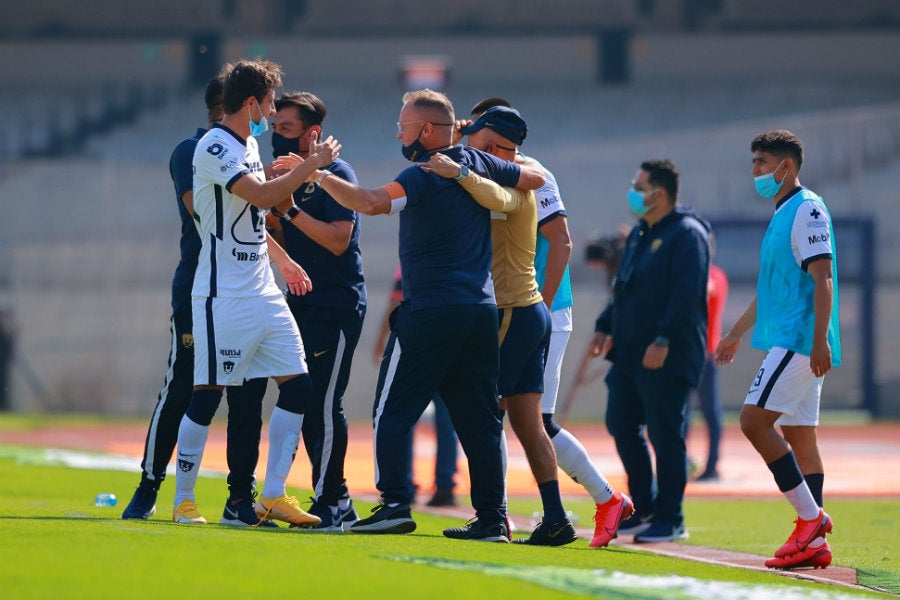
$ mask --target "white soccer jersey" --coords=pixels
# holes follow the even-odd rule
[[[265,180],[256,138],[250,137],[245,140],[226,127],[215,125],[198,142],[194,155],[193,203],[195,222],[202,244],[192,292],[193,296],[222,297],[245,297],[280,294],[268,259],[264,211],[231,193],[231,187],[241,176],[255,176],[261,181]]]

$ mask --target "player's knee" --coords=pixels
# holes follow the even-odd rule
[[[185,414],[193,421],[202,426],[209,426],[219,405],[222,395],[222,389],[199,389],[193,391],[190,403]]]
[[[304,414],[307,408],[312,388],[311,377],[307,374],[302,374],[281,383],[279,387],[279,394],[276,404],[277,407],[288,412],[299,414]]]
[[[561,431],[561,427],[557,424],[553,418],[553,413],[542,413],[542,417],[544,428],[548,436],[552,439]]]

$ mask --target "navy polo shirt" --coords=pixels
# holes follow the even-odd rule
[[[185,139],[176,146],[170,158],[169,169],[174,184],[176,201],[181,221],[180,260],[173,277],[171,302],[173,311],[184,305],[190,307],[191,293],[201,245],[201,241],[192,217],[181,200],[182,195],[193,188],[193,155],[200,138],[206,133],[206,129],[198,128],[194,136]]]
[[[298,304],[342,309],[357,310],[366,305],[367,300],[359,241],[360,219],[359,214],[338,204],[331,196],[313,182],[308,182],[301,185],[293,194],[294,202],[301,210],[317,220],[328,223],[347,221],[354,223],[348,247],[339,257],[314,241],[295,226],[284,223],[283,228],[286,249],[291,258],[303,267],[313,283],[313,290],[304,296],[292,296],[291,301]],[[340,158],[324,168],[338,177],[355,184],[358,180],[351,166]]]
[[[411,166],[400,173],[395,179],[406,193],[406,206],[400,213],[399,246],[404,300],[409,302],[412,310],[442,306],[469,304],[496,304],[491,273],[492,251],[490,229],[490,211],[480,206],[456,181],[425,172],[418,166]],[[513,187],[519,182],[520,166],[472,148],[457,145],[439,152],[506,187]]]

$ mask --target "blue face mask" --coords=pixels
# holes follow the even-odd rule
[[[643,203],[648,193],[639,191],[638,191],[630,187],[628,194],[628,202],[629,208],[637,217],[642,217],[655,205],[647,206]],[[649,193],[655,192],[657,190],[654,190]]]
[[[257,102],[260,113],[260,120],[257,122],[252,119],[252,111],[248,108],[248,112],[250,116],[250,128],[252,136],[257,137],[268,131],[268,119],[265,118],[262,113],[261,108]]]
[[[754,182],[757,193],[763,198],[770,199],[776,196],[782,187],[788,174],[784,175],[781,182],[777,182],[775,178],[775,173],[785,161],[783,159],[776,168],[770,173],[754,177]]]

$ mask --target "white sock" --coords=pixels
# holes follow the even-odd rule
[[[562,470],[578,483],[585,487],[596,504],[602,504],[608,501],[613,495],[613,491],[609,483],[594,464],[584,446],[568,430],[562,429],[551,439],[556,451],[558,464]]]
[[[263,496],[271,499],[283,496],[286,492],[286,479],[289,473],[299,444],[303,415],[284,410],[276,406],[273,410],[269,424],[269,449],[265,479],[263,491]]]
[[[810,520],[814,519],[818,516],[820,509],[813,497],[805,481],[804,481],[796,487],[783,493],[792,506],[794,507],[799,517],[804,520]]]
[[[338,500],[338,504],[337,508],[341,510],[347,510],[350,506],[351,502],[351,498],[342,498]]]
[[[185,498],[194,502],[195,498],[194,492],[204,450],[208,437],[209,427],[198,424],[185,415],[183,415],[178,431],[176,461],[177,459],[175,502],[176,508]]]

